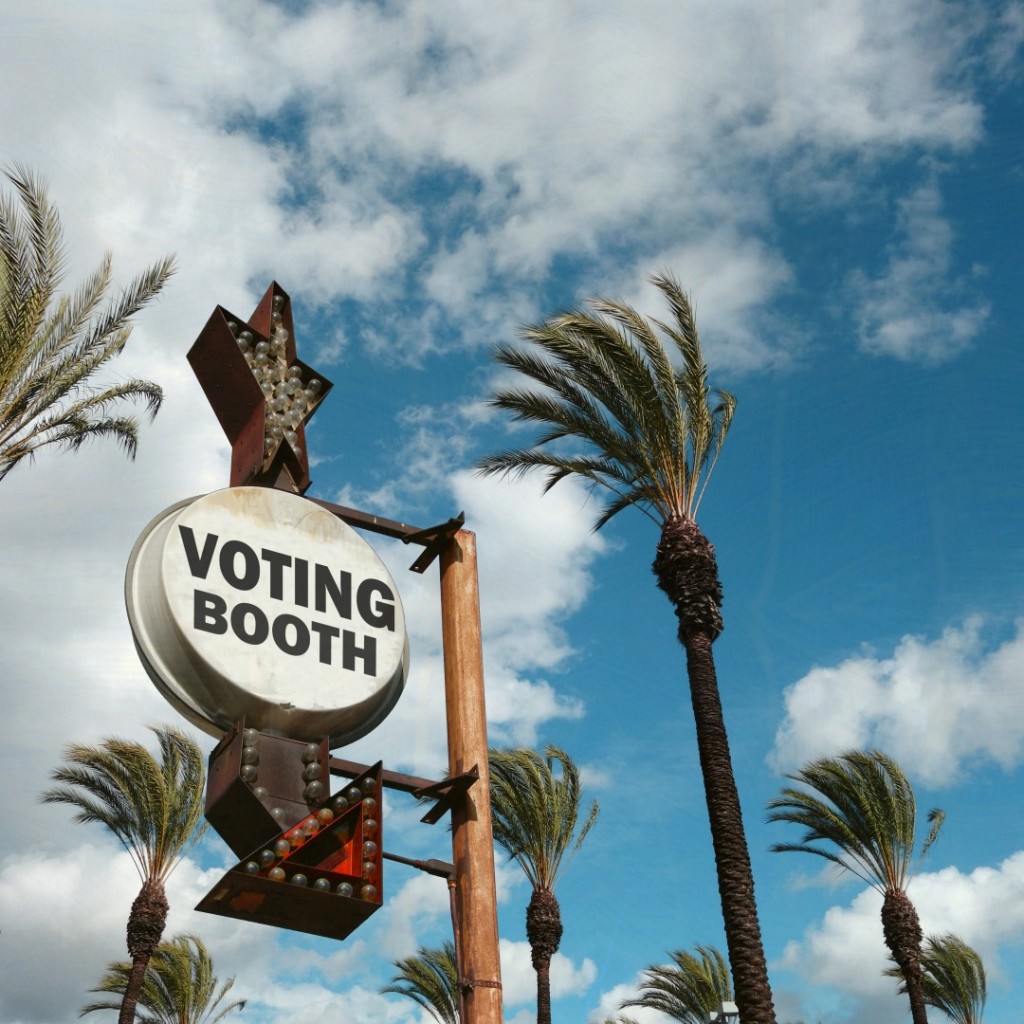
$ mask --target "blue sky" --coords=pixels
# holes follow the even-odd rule
[[[9,567],[0,580],[3,806],[12,828],[0,859],[0,1024],[49,1024],[73,1016],[108,961],[119,958],[135,877],[111,841],[35,801],[64,742],[133,735],[174,716],[140,669],[123,613],[122,574],[136,535],[165,506],[227,484],[228,449],[183,356],[217,303],[246,316],[274,278],[292,295],[299,353],[337,385],[310,429],[314,494],[426,526],[464,509],[479,542],[490,730],[496,743],[561,744],[582,766],[603,814],[559,887],[566,932],[553,976],[555,1022],[600,1021],[634,992],[639,972],[674,949],[724,943],[683,667],[671,610],[650,574],[657,530],[634,512],[591,534],[594,501],[568,483],[541,500],[536,484],[481,480],[471,469],[480,454],[527,438],[484,405],[498,377],[489,347],[515,339],[518,326],[600,294],[664,315],[648,275],[669,267],[692,295],[715,384],[735,392],[740,406],[700,518],[720,557],[726,628],[715,649],[780,1021],[896,1024],[907,1008],[880,973],[885,961],[876,896],[800,857],[767,852],[787,829],[763,824],[765,803],[803,760],[854,746],[882,746],[912,777],[922,810],[942,805],[948,824],[910,888],[927,932],[956,931],[982,952],[990,972],[989,1022],[1015,1020],[1024,984],[1024,711],[1022,307],[1022,4],[686,2],[276,3],[191,1],[155,9],[132,0],[89,6],[42,0],[30,8],[8,4],[0,164],[25,163],[46,176],[69,238],[69,286],[111,249],[120,282],[171,250],[181,268],[159,303],[144,313],[118,371],[159,380],[168,396],[133,465],[101,446],[19,467],[1,486],[0,519]],[[447,895],[442,882],[392,869],[387,908],[344,943],[328,943],[192,913],[230,856],[215,836],[172,877],[170,931],[198,930],[258,1024],[287,1020],[419,1023],[413,1003],[377,994],[395,959],[446,937]],[[409,549],[380,544],[404,599],[412,636],[412,677],[397,710],[350,756],[433,777],[445,770],[436,576],[412,577]],[[513,867],[498,869],[507,1021],[531,1019],[533,980],[522,920],[528,891]],[[448,857],[447,832],[416,825],[416,808],[389,800],[388,846],[409,856]]]

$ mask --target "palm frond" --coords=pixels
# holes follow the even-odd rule
[[[457,968],[454,944],[446,941],[440,948],[420,948],[415,955],[393,962],[398,973],[392,978],[391,983],[381,988],[380,992],[399,994],[411,999],[428,1012],[441,1024],[459,1024],[460,1018]]]
[[[513,414],[513,420],[547,426],[527,448],[511,449],[481,459],[477,469],[486,474],[510,475],[548,466],[547,487],[569,476],[581,476],[593,486],[612,490],[614,496],[603,508],[594,526],[597,530],[626,507],[638,506],[659,523],[673,517],[694,517],[732,420],[736,400],[726,392],[714,392],[719,402],[712,406],[706,365],[688,299],[673,278],[663,274],[651,279],[666,297],[677,319],[675,328],[645,318],[627,304],[603,299],[592,300],[589,309],[577,309],[521,330],[522,347],[499,346],[494,353],[498,362],[527,378],[526,386],[499,388],[490,403]],[[682,360],[682,369],[675,368],[661,335],[671,337]]]
[[[42,794],[42,802],[68,804],[78,809],[75,820],[81,823],[100,823],[110,830],[130,853],[143,880],[165,880],[182,854],[200,838],[204,831],[205,769],[204,757],[194,741],[176,727],[154,728],[162,754],[159,762],[141,743],[112,737],[97,747],[73,744],[64,749],[65,763],[50,774],[56,786]]]
[[[670,953],[672,963],[668,965],[652,965],[644,970],[638,997],[622,1003],[622,1009],[635,1006],[656,1010],[683,1024],[705,1024],[711,1012],[716,1011],[723,1002],[732,1001],[733,993],[729,966],[723,954],[713,946],[697,945],[695,954],[680,949]]]
[[[987,980],[983,961],[975,950],[955,934],[946,933],[938,936],[929,936],[925,941],[921,963],[924,974],[924,997],[927,1004],[942,1011],[956,1024],[981,1024],[987,996]],[[884,972],[888,976],[903,979],[903,974],[899,966],[893,966]],[[901,994],[906,992],[905,982],[900,988]]]
[[[915,841],[916,807],[913,790],[898,764],[884,753],[876,751],[850,751],[836,758],[822,758],[806,765],[799,772],[786,776],[804,788],[784,787],[781,796],[769,802],[768,821],[783,821],[802,826],[805,831],[799,842],[774,844],[774,851],[804,851],[836,863],[884,894],[904,890],[912,873],[912,855]]]
[[[157,412],[163,398],[159,386],[139,379],[111,385],[94,385],[94,376],[122,352],[132,331],[132,318],[160,292],[174,271],[173,259],[165,257],[136,277],[121,293],[104,301],[111,283],[110,254],[72,296],[58,294],[64,271],[63,233],[59,217],[47,198],[45,182],[19,167],[6,172],[18,200],[0,191],[0,479],[43,447],[56,444],[76,450],[88,437],[111,436],[134,458],[139,434],[135,418],[112,414],[121,402],[142,400],[151,416]]]
[[[150,960],[137,1005],[139,1024],[217,1024],[229,1015],[245,1007],[246,1000],[238,1000],[225,1004],[225,1000],[234,983],[234,977],[222,982],[214,975],[212,959],[204,943],[194,934],[183,934],[159,945]],[[111,963],[99,986],[89,991],[123,996],[132,968],[131,961]],[[81,1009],[80,1016],[99,1010],[120,1010],[120,1000],[102,1000],[88,1004]]]
[[[599,807],[596,801],[592,802],[585,818],[580,820],[582,788],[578,766],[565,752],[554,746],[548,746],[543,756],[529,748],[492,749],[489,753],[492,823],[495,842],[520,865],[534,889],[554,889],[562,870],[580,847],[598,817]]]

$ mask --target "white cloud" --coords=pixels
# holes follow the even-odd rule
[[[1015,634],[993,649],[986,649],[981,618],[971,617],[960,627],[950,627],[934,642],[908,635],[902,639],[890,657],[857,656],[832,667],[816,667],[785,691],[786,716],[778,730],[769,762],[779,771],[789,771],[817,756],[832,756],[847,749],[877,747],[895,757],[907,773],[933,785],[956,781],[975,761],[990,760],[1008,770],[1019,763],[1024,752],[1024,725],[1018,712],[1024,691],[1024,620],[1017,621]]]
[[[500,939],[503,1002],[506,1008],[536,1001],[536,973],[532,965],[530,947],[527,942],[515,942],[505,939]],[[550,978],[551,995],[553,1000],[568,995],[580,995],[585,993],[596,978],[596,965],[587,957],[577,966],[561,952],[556,952],[551,961]]]
[[[832,906],[819,921],[808,928],[800,939],[787,943],[780,965],[801,975],[815,986],[826,986],[873,1007],[871,1019],[888,1022],[906,1019],[905,997],[896,995],[896,983],[881,974],[890,965],[880,921],[881,895],[868,888],[859,893],[846,907]],[[979,952],[993,981],[1003,977],[999,948],[1018,946],[1024,936],[1024,852],[1018,852],[995,867],[980,867],[967,874],[954,867],[915,876],[908,891],[917,909],[925,936],[953,931]],[[858,1019],[868,1019],[864,1010]]]
[[[859,308],[858,317],[861,346],[870,353],[894,356],[902,360],[938,363],[955,357],[972,343],[986,321],[989,306],[982,301],[969,302],[966,279],[952,275],[952,229],[941,213],[938,187],[927,185],[899,201],[896,222],[896,240],[890,249],[887,267],[881,276],[870,280],[858,273],[850,280]]]

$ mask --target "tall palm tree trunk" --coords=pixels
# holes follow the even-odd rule
[[[550,969],[551,958],[558,949],[563,930],[558,901],[551,889],[542,887],[534,889],[526,914],[526,930],[531,949],[531,958],[537,977],[537,1024],[551,1024]]]
[[[888,890],[885,894],[881,914],[886,945],[901,970],[910,1004],[913,1024],[927,1024],[927,1017],[922,962],[922,950],[923,934],[915,907],[904,891]]]
[[[737,1006],[742,1024],[775,1024],[775,1015],[754,894],[754,884],[717,681],[712,644],[723,628],[720,610],[722,595],[714,549],[692,518],[674,517],[666,519],[653,568],[660,586],[673,602],[679,622],[679,639],[685,650],[698,747],[716,864],[721,905]]]
[[[132,961],[132,968],[124,994],[117,1024],[132,1024],[148,964],[162,937],[169,907],[167,902],[163,883],[156,879],[146,879],[132,906],[127,925],[127,948]]]
[[[754,885],[747,844],[722,711],[710,639],[698,635],[686,643],[687,665],[700,759],[716,863],[719,889],[737,1004],[742,1024],[774,1024],[775,1016],[754,895]]]

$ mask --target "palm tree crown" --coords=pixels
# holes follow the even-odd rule
[[[533,889],[526,915],[526,927],[533,965],[538,977],[538,1024],[550,1024],[550,961],[559,947],[562,934],[560,911],[554,888],[567,863],[579,849],[596,820],[599,810],[597,802],[593,801],[584,820],[580,820],[582,788],[578,766],[565,752],[554,746],[547,746],[544,756],[528,748],[490,750],[489,756],[492,821],[494,840],[523,869]]]
[[[132,317],[159,293],[174,269],[173,258],[162,259],[140,275],[118,296],[104,301],[111,283],[111,260],[109,253],[73,297],[57,295],[64,272],[65,253],[59,215],[47,199],[45,183],[20,167],[6,173],[21,203],[0,191],[0,479],[42,447],[57,444],[76,450],[89,436],[111,436],[134,458],[138,440],[138,420],[119,412],[122,402],[141,399],[152,416],[160,407],[163,392],[155,383],[135,378],[100,387],[90,383],[93,376],[122,351],[130,335]]]
[[[439,948],[420,948],[417,954],[395,962],[394,966],[398,972],[392,979],[390,984],[381,989],[381,993],[394,993],[407,996],[429,1012],[441,1024],[459,1024],[460,1020],[457,966],[454,943],[446,942]]]
[[[241,999],[222,1006],[234,983],[234,977],[222,982],[214,975],[212,959],[204,943],[195,935],[185,933],[160,944],[150,960],[138,1001],[139,1013],[138,1024],[217,1024],[233,1012],[244,1008],[246,1001]],[[98,987],[90,991],[119,994],[123,999],[132,971],[132,962],[118,962],[109,965],[105,976]],[[122,999],[93,1002],[82,1008],[80,1016],[99,1010],[119,1010]]]
[[[58,785],[42,794],[42,802],[69,804],[77,808],[76,822],[97,822],[107,827],[129,852],[143,883],[131,909],[127,927],[127,947],[134,966],[122,1006],[119,1024],[130,1024],[148,961],[161,940],[168,908],[163,884],[183,854],[204,832],[205,767],[203,755],[196,743],[180,730],[170,726],[154,729],[161,753],[159,762],[142,744],[118,738],[108,739],[96,748],[73,743],[64,750],[67,763],[54,770],[50,776]]]
[[[922,935],[917,913],[905,891],[916,865],[936,840],[945,816],[939,809],[929,812],[931,828],[915,861],[916,803],[912,787],[897,763],[882,751],[850,751],[836,758],[820,758],[787,777],[807,788],[784,787],[781,796],[769,802],[768,821],[784,821],[802,826],[805,831],[799,842],[774,844],[773,851],[801,851],[815,854],[847,870],[883,895],[882,920],[886,944],[905,977],[915,1024],[925,1024],[926,1014],[922,988],[921,944]]]
[[[775,1018],[754,893],[754,884],[711,646],[723,630],[722,594],[714,548],[697,525],[696,516],[733,419],[736,403],[730,392],[712,389],[691,303],[673,276],[662,272],[651,279],[672,310],[671,322],[645,318],[628,304],[600,299],[521,331],[525,346],[498,346],[497,362],[523,376],[525,385],[499,388],[490,403],[511,413],[514,420],[538,424],[541,431],[530,447],[507,450],[482,459],[478,466],[486,474],[518,475],[538,468],[545,473],[545,491],[570,476],[609,494],[594,524],[598,530],[626,507],[634,506],[660,526],[661,532],[653,567],[657,582],[675,608],[678,638],[684,649],[728,949],[738,1004],[744,1024],[774,1024]]]
[[[938,936],[929,936],[925,942],[922,955],[924,997],[926,1004],[942,1011],[956,1024],[981,1024],[987,996],[987,980],[983,961],[977,952],[959,937],[951,933]],[[902,972],[898,966],[885,971],[887,975],[902,978]],[[906,992],[905,980],[899,991]]]
[[[663,273],[651,279],[667,298],[675,319],[674,326],[646,319],[626,304],[604,300],[590,302],[595,314],[580,309],[523,329],[522,336],[532,347],[498,346],[495,358],[542,388],[500,388],[490,403],[512,413],[514,420],[538,423],[546,428],[530,448],[513,450],[483,458],[479,467],[486,473],[522,473],[535,468],[547,469],[546,490],[573,474],[611,493],[612,497],[597,518],[595,529],[603,526],[620,511],[633,505],[660,523],[676,517],[694,519],[734,414],[735,398],[727,392],[711,389],[690,301],[672,277]],[[683,364],[676,370],[657,331],[671,340]],[[566,439],[585,442],[580,454],[556,446]],[[718,404],[708,402],[713,392]]]
[[[722,1003],[733,1001],[733,994],[728,965],[722,953],[714,947],[698,945],[695,954],[682,950],[670,952],[672,965],[654,965],[646,968],[638,997],[623,1003],[622,1008],[637,1006],[658,1010],[681,1024],[706,1024],[710,1013],[717,1011]]]

